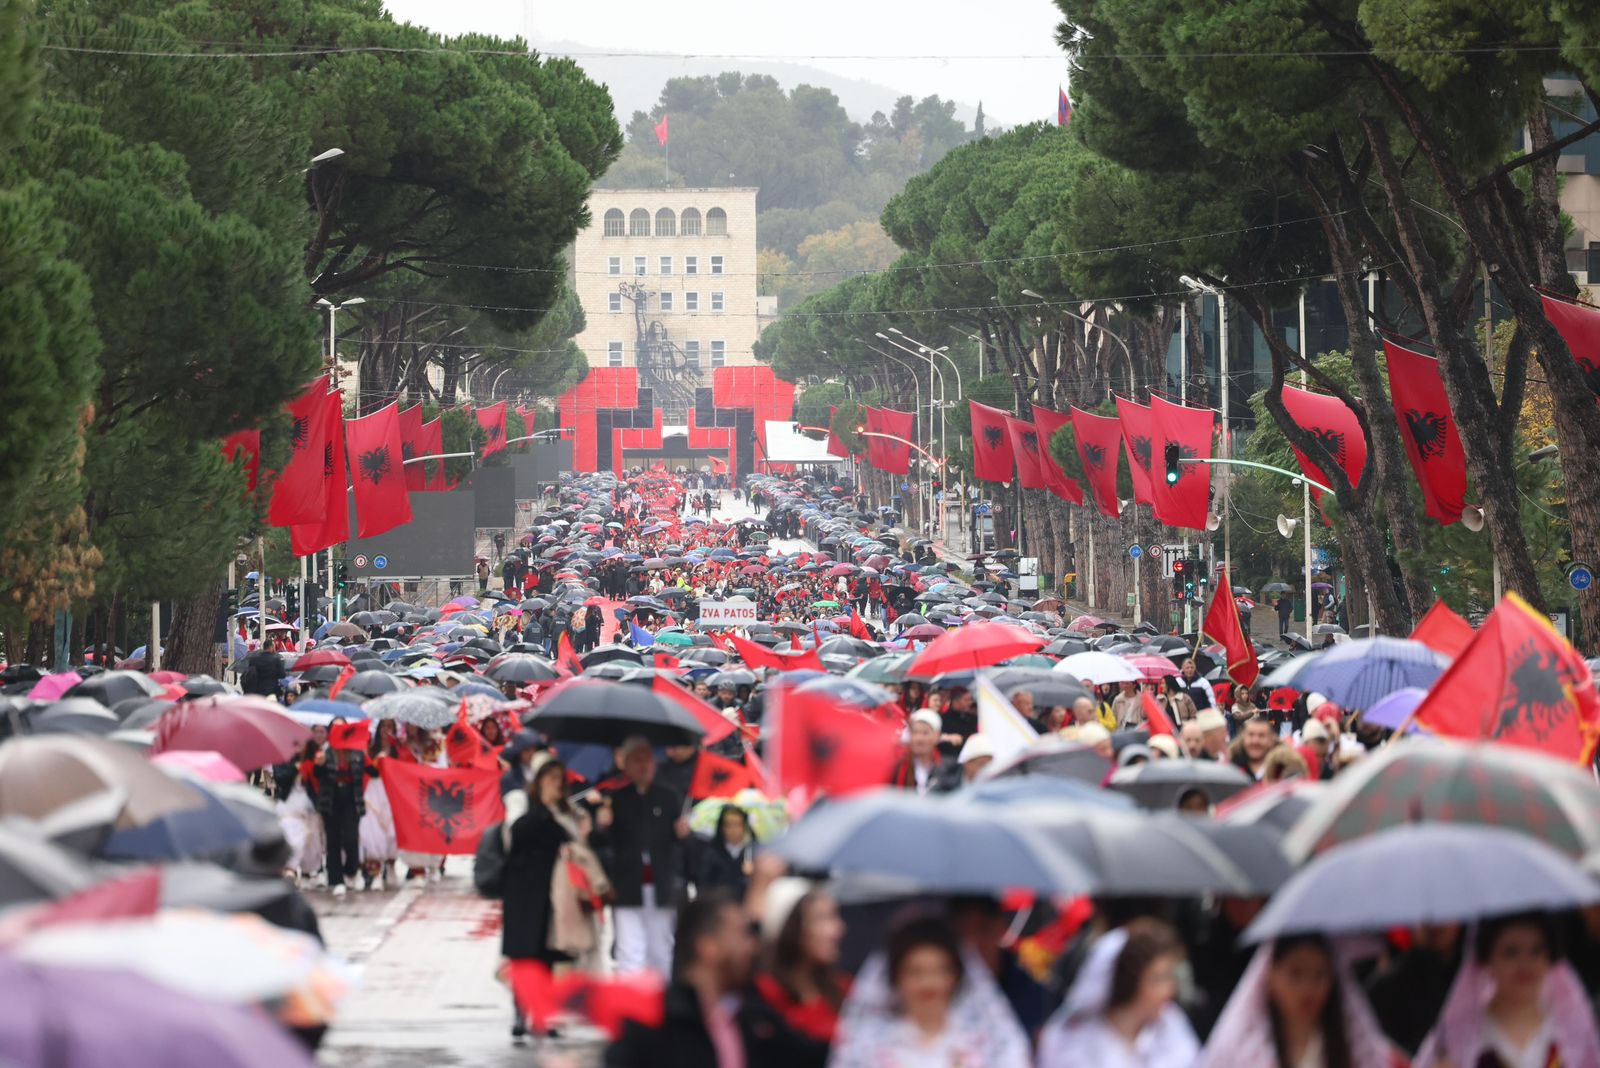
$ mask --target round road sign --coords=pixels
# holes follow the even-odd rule
[[[1585,591],[1592,587],[1594,580],[1594,573],[1588,564],[1574,563],[1567,570],[1567,576],[1570,586],[1577,591]]]
[[[1137,544],[1129,545],[1128,554],[1132,559],[1138,560],[1143,554],[1143,548]]]
[[[381,570],[386,568],[388,564],[387,556],[382,555],[377,555],[373,557],[372,563],[375,569]]]
[[[368,563],[368,558],[362,554],[357,554],[352,558],[352,562],[355,567],[360,568],[366,567]]]

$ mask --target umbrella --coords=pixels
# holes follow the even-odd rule
[[[126,670],[115,670],[94,675],[74,685],[64,696],[90,698],[109,708],[122,700],[138,697],[151,698],[163,696],[163,688],[141,672]]]
[[[1129,664],[1141,672],[1146,679],[1156,679],[1180,675],[1181,671],[1169,658],[1149,655],[1134,655],[1127,658]]]
[[[40,836],[36,836],[18,824],[0,823],[0,909],[20,903],[53,900],[88,887],[93,880],[93,875],[81,857]]]
[[[973,623],[935,638],[916,657],[906,674],[925,678],[947,672],[994,665],[1010,657],[1038,650],[1045,643],[1039,637],[1017,626],[995,623]]]
[[[93,699],[81,696],[64,698],[27,714],[27,720],[34,733],[54,733],[103,736],[119,729],[123,725],[114,713]]]
[[[238,692],[222,681],[207,675],[197,675],[186,679],[180,684],[185,693],[191,696],[207,696]]]
[[[1181,760],[1161,760],[1118,769],[1110,776],[1108,787],[1128,794],[1142,807],[1152,809],[1174,809],[1179,800],[1192,790],[1200,790],[1213,805],[1247,789],[1253,785],[1251,777],[1235,766],[1207,761]]]
[[[525,683],[535,681],[553,681],[561,676],[548,661],[530,654],[513,653],[500,655],[488,665],[484,672],[484,676],[496,682],[508,682]]]
[[[851,677],[870,682],[893,685],[902,682],[914,655],[908,652],[899,652],[870,659],[851,669],[847,674]]]
[[[1043,654],[1059,657],[1063,657],[1089,651],[1088,643],[1080,639],[1072,638],[1057,638],[1040,650]]]
[[[1043,802],[1067,802],[1132,812],[1136,807],[1132,800],[1125,796],[1076,779],[1044,776],[1020,777],[1009,776],[1002,778],[984,778],[961,789],[954,797],[960,801],[1004,806]]]
[[[1301,933],[1347,934],[1403,927],[1464,923],[1484,917],[1529,912],[1562,912],[1600,901],[1600,888],[1568,856],[1525,834],[1491,827],[1469,827],[1420,823],[1395,827],[1361,840],[1343,844],[1316,858],[1284,885],[1245,932],[1247,943]]]
[[[327,635],[345,638],[366,639],[367,634],[361,627],[349,622],[342,621],[333,624],[328,628]]]
[[[695,744],[705,731],[694,717],[675,703],[658,696],[651,689],[635,686],[618,686],[606,681],[591,679],[575,679],[562,684],[549,692],[535,709],[523,717],[522,724],[553,739],[616,746],[631,736],[640,735],[654,745]]]
[[[1391,730],[1398,730],[1406,724],[1412,714],[1427,696],[1427,689],[1415,687],[1407,687],[1395,691],[1360,713],[1362,721]]]
[[[1052,670],[1034,667],[1005,667],[997,669],[986,669],[981,673],[1008,697],[1017,692],[1025,692],[1032,695],[1036,708],[1042,709],[1058,706],[1069,708],[1080,697],[1091,696],[1077,679]]]
[[[771,848],[800,870],[848,875],[886,876],[945,893],[996,893],[1009,888],[1027,888],[1070,897],[1089,892],[1097,885],[1092,874],[1063,851],[1047,842],[1038,830],[992,806],[966,805],[951,801],[931,801],[898,791],[882,790],[815,807]]]
[[[1435,682],[1449,664],[1449,659],[1417,641],[1380,636],[1375,638],[1357,639],[1293,662],[1292,677],[1275,684],[1290,685],[1303,692],[1318,692],[1343,707],[1357,709],[1370,708],[1387,695],[1407,687],[1427,688]],[[1272,674],[1277,680],[1284,668]]]
[[[1108,685],[1126,681],[1133,682],[1142,681],[1145,676],[1139,669],[1121,657],[1106,652],[1090,651],[1071,655],[1058,662],[1053,670],[1075,679],[1087,680],[1097,685]]]
[[[159,718],[175,706],[176,702],[163,699],[148,700],[136,698],[133,702],[122,702],[113,710],[121,719],[121,730],[151,728]]]
[[[635,665],[643,664],[643,654],[634,648],[617,644],[609,644],[598,647],[580,657],[580,662],[586,668],[613,661],[627,661]]]
[[[1421,739],[1390,746],[1342,771],[1283,840],[1285,852],[1294,862],[1397,824],[1417,821],[1494,826],[1523,832],[1577,858],[1600,847],[1600,788],[1588,771],[1526,749],[1490,743],[1465,743]]]
[[[1326,790],[1326,783],[1299,778],[1292,778],[1273,783],[1263,783],[1232,797],[1217,806],[1216,820],[1232,825],[1262,827],[1280,839]]]
[[[1279,847],[1281,833],[1264,823],[1232,823],[1206,817],[1164,813],[1157,816],[1157,820],[1175,820],[1185,824],[1219,851],[1244,875],[1250,890],[1249,896],[1266,897],[1277,891],[1291,876],[1293,869]]]
[[[264,699],[253,697],[209,697],[181,703],[155,723],[154,751],[177,750],[211,750],[220,754],[241,770],[250,771],[291,760],[310,738],[309,730],[282,713],[282,707]]]
[[[930,641],[940,637],[947,633],[947,628],[928,623],[922,623],[904,629],[899,632],[898,637],[923,641]]]
[[[1069,804],[1026,804],[1006,815],[1041,830],[1043,836],[1095,875],[1097,896],[1195,896],[1211,893],[1243,897],[1255,889],[1242,871],[1193,827],[1192,822],[1174,816],[1153,818],[1141,813]]]
[[[48,1063],[55,1068],[97,1068],[110,1064],[141,1068],[314,1068],[306,1047],[277,1024],[253,1009],[221,1003],[203,994],[190,996],[125,971],[73,966],[45,966],[0,953],[0,990],[4,990],[8,1012],[0,1016],[0,1059],[24,1065]],[[50,1051],[48,1061],[34,1060],[33,1051]],[[66,928],[93,932],[97,925],[89,924]]]
[[[402,679],[383,670],[370,669],[357,672],[346,685],[345,689],[355,694],[365,697],[375,697],[405,689],[407,685]]]
[[[181,750],[175,749],[158,753],[151,758],[151,763],[164,768],[170,767],[180,774],[188,773],[210,783],[241,783],[245,781],[244,773],[223,755],[213,750]]]
[[[458,703],[448,692],[426,686],[382,695],[365,703],[361,709],[373,720],[392,719],[426,729],[441,729],[455,722],[458,712]]]
[[[29,690],[27,696],[35,701],[44,702],[54,701],[62,697],[84,678],[76,672],[69,671],[44,676]]]
[[[71,804],[96,796],[114,795],[119,801],[115,823],[119,827],[137,826],[171,812],[202,807],[202,802],[190,787],[155,768],[132,749],[98,738],[63,735],[46,735],[11,739],[0,747],[0,816],[20,816],[40,820]]]
[[[139,827],[113,831],[99,854],[109,859],[131,860],[223,859],[237,847],[250,842],[253,838],[249,827],[222,802],[199,786],[185,784],[201,802],[200,808],[168,813]]]
[[[1261,590],[1262,594],[1270,594],[1291,592],[1293,587],[1281,581],[1274,581],[1263,586]]]
[[[1091,748],[1058,737],[1041,739],[1008,760],[996,762],[984,771],[986,779],[1028,775],[1046,775],[1072,779],[1098,786],[1112,769],[1112,764]]]

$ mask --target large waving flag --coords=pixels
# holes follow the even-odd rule
[[[1454,420],[1436,359],[1384,340],[1384,352],[1389,373],[1392,401],[1404,446],[1424,496],[1425,514],[1444,525],[1455,523],[1461,518],[1467,481],[1464,449]]]
[[[995,762],[1001,763],[1023,751],[1040,739],[1038,733],[991,681],[980,674],[975,677],[972,689],[978,717],[978,731],[991,741],[994,751]]]
[[[1045,477],[1040,462],[1040,449],[1037,430],[1032,423],[1007,415],[1006,420],[1016,464],[1018,483],[1023,489],[1046,489]]]
[[[327,466],[324,459],[331,439],[329,417],[329,378],[324,376],[315,381],[289,405],[291,455],[283,469],[277,474],[269,507],[269,522],[275,526],[320,523],[325,515]],[[333,409],[333,418],[338,419],[337,409]]]
[[[1433,650],[1453,659],[1460,655],[1471,642],[1475,634],[1471,625],[1440,599],[1429,609],[1418,622],[1410,636],[1412,640],[1419,641]]]
[[[1347,404],[1333,396],[1309,392],[1285,385],[1282,392],[1283,405],[1294,422],[1314,437],[1334,458],[1353,486],[1358,486],[1367,459],[1367,446],[1357,415]],[[1330,481],[1322,468],[1298,448],[1290,446],[1304,474],[1314,480],[1326,484]],[[1312,485],[1310,492],[1320,505],[1323,492]]]
[[[324,413],[324,438],[318,449],[319,484],[323,499],[319,518],[307,523],[291,525],[290,530],[292,552],[297,556],[307,556],[349,539],[349,502],[347,481],[345,425],[342,416],[342,393],[335,391],[324,395],[321,401]]]
[[[390,803],[399,849],[434,855],[473,854],[484,831],[505,817],[499,787],[500,771],[496,768],[440,768],[388,759],[378,761],[379,773]]]
[[[1199,530],[1205,529],[1210,500],[1210,468],[1206,463],[1183,462],[1178,465],[1176,482],[1168,483],[1165,476],[1165,453],[1169,446],[1176,448],[1180,460],[1209,460],[1212,456],[1216,413],[1209,409],[1193,408],[1170,403],[1156,396],[1151,403],[1153,511],[1156,519],[1171,526]]]
[[[398,402],[392,402],[377,412],[345,423],[346,446],[358,520],[358,537],[373,537],[411,521],[412,513],[404,473]]]
[[[1096,503],[1103,515],[1114,518],[1119,517],[1121,509],[1117,491],[1117,474],[1122,446],[1120,420],[1087,412],[1074,406],[1071,413],[1077,451]]]
[[[1013,466],[1013,447],[1007,427],[1007,413],[975,401],[969,401],[972,441],[974,475],[978,480],[1005,483],[1011,482]]]
[[[1057,412],[1034,404],[1032,410],[1039,446],[1038,454],[1040,469],[1048,489],[1056,496],[1073,504],[1081,506],[1084,502],[1083,488],[1076,480],[1066,475],[1051,451],[1051,442],[1057,432],[1063,428],[1071,425],[1071,415]]]
[[[1259,667],[1253,645],[1243,627],[1228,574],[1219,568],[1213,599],[1202,624],[1202,634],[1225,647],[1228,675],[1235,684],[1247,687],[1254,686],[1259,676]]]
[[[1151,415],[1149,408],[1118,396],[1116,403],[1124,444],[1128,456],[1135,502],[1139,504],[1152,504],[1154,500],[1152,490],[1152,455],[1153,449],[1150,423]]]

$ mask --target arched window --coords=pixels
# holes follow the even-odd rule
[[[701,236],[701,216],[697,209],[691,207],[684,210],[681,216],[681,236]]]
[[[651,233],[651,216],[647,209],[637,208],[631,212],[629,220],[629,237],[649,237]]]
[[[676,233],[676,217],[671,209],[663,207],[657,211],[655,218],[655,237],[673,237]]]
[[[624,213],[619,209],[613,208],[607,210],[604,216],[604,223],[603,236],[608,237],[619,237],[624,236]]]
[[[720,208],[712,208],[707,213],[705,219],[705,232],[707,236],[727,236],[727,217],[725,211]]]

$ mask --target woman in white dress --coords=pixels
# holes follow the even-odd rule
[[[1182,959],[1182,946],[1171,927],[1154,919],[1140,919],[1104,935],[1093,945],[1061,1009],[1048,1021],[1041,1035],[1038,1068],[1193,1068],[1201,1047],[1186,1017],[1174,1001],[1177,990],[1176,970]]]
[[[303,775],[297,773],[286,797],[277,803],[278,816],[290,854],[286,875],[302,883],[309,881],[322,871],[326,862],[326,846],[322,820],[307,789]],[[314,750],[315,742],[308,744],[308,752]]]

